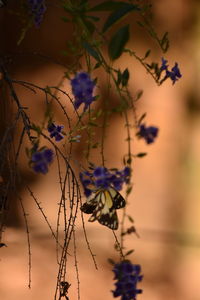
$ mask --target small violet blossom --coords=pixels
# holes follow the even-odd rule
[[[174,67],[169,72],[167,63],[168,61],[163,58],[162,59],[162,63],[160,68],[160,72],[164,71],[165,69],[166,74],[164,78],[164,80],[168,78],[170,78],[171,79],[173,84],[175,84],[175,83],[178,79],[182,77],[182,76],[179,69],[178,64],[179,63],[175,63]]]
[[[43,19],[44,14],[46,10],[45,0],[27,0],[31,15],[33,16],[34,22],[36,27],[38,28],[40,25]]]
[[[50,133],[50,137],[53,138],[54,136],[55,140],[55,141],[59,141],[63,139],[63,135],[60,133],[62,133],[61,131],[64,127],[65,126],[56,125],[53,123],[52,123],[48,125],[48,132]]]
[[[140,275],[141,271],[141,267],[142,266],[133,264],[129,261],[125,260],[121,262],[114,265],[114,267],[113,271],[115,275],[114,280],[116,280],[115,284],[116,288],[113,292],[113,297],[117,297],[121,296],[121,300],[136,300],[137,295],[142,293],[142,290],[137,288],[137,284],[143,279],[143,275]]]
[[[89,197],[93,191],[100,189],[104,189],[105,190],[109,188],[110,187],[112,187],[119,191],[121,190],[124,183],[128,183],[130,178],[130,173],[131,171],[129,167],[125,167],[122,171],[117,170],[109,170],[106,168],[101,166],[99,167],[94,167],[93,172],[85,171],[80,173],[80,179],[83,186],[86,197]]]
[[[137,136],[140,138],[144,138],[147,144],[149,144],[153,143],[158,134],[158,128],[153,126],[146,127],[146,125],[145,124],[141,124],[139,127],[139,131],[137,132]]]
[[[95,86],[95,82],[91,79],[89,74],[85,72],[78,72],[75,77],[71,80],[72,92],[75,97],[75,100],[74,105],[75,109],[78,109],[81,104],[83,103],[85,104],[84,109],[84,111],[88,108],[91,103],[95,100],[95,97],[93,95],[93,91]]]
[[[169,62],[163,58],[163,57],[161,58],[162,62],[160,69],[160,71],[167,70],[168,68],[167,62]]]
[[[46,149],[39,150],[33,153],[32,156],[31,161],[33,170],[38,173],[46,174],[48,171],[48,166],[53,160],[53,155],[54,155],[52,150],[50,149],[44,148]]]

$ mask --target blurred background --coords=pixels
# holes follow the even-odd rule
[[[144,278],[139,287],[143,289],[143,294],[137,297],[142,300],[200,300],[200,154],[200,83],[200,0],[156,0],[152,1],[153,25],[161,36],[165,31],[169,31],[170,48],[165,56],[171,66],[178,62],[183,77],[173,86],[170,80],[159,87],[136,60],[127,56],[117,62],[120,68],[128,67],[131,74],[129,86],[131,93],[143,89],[144,93],[137,107],[138,115],[147,112],[146,124],[159,126],[159,135],[155,143],[147,146],[142,140],[133,139],[133,153],[148,152],[146,157],[134,160],[133,183],[133,190],[129,198],[128,212],[133,217],[139,238],[134,234],[127,236],[125,246],[136,251],[130,256],[131,262],[141,264]],[[32,288],[28,290],[28,261],[27,238],[23,215],[20,205],[13,195],[7,220],[7,227],[3,235],[3,241],[8,246],[1,249],[0,299],[5,300],[40,300],[53,299],[58,268],[56,261],[55,243],[41,214],[22,184],[19,191],[27,214],[31,241],[32,271]],[[69,62],[61,54],[72,33],[69,24],[65,24],[60,20],[64,13],[54,1],[48,1],[48,10],[40,29],[31,28],[20,46],[16,46],[20,28],[17,18],[14,13],[9,13],[6,7],[0,10],[1,54],[10,55],[9,70],[13,78],[29,81],[42,86],[59,84]],[[89,242],[98,264],[98,272],[95,268],[86,244],[81,224],[76,226],[76,243],[80,285],[81,299],[95,300],[112,299],[111,289],[114,289],[112,266],[107,262],[108,257],[118,262],[118,254],[114,248],[115,240],[111,230],[96,223],[88,223],[85,217]],[[19,167],[34,193],[39,200],[53,228],[55,229],[57,205],[59,197],[59,189],[56,164],[52,165],[48,176],[36,175],[28,168],[26,155],[20,158]],[[122,168],[122,158],[126,150],[126,134],[122,118],[116,115],[111,118],[105,144],[108,166]],[[143,53],[149,48],[153,48],[151,59],[157,61],[162,57],[162,53],[147,34],[134,24],[132,18],[130,19],[133,35],[129,44],[138,54]],[[44,97],[42,93],[34,94],[21,87],[16,86],[17,93],[24,105],[28,107],[37,122],[43,119]],[[70,255],[67,267],[67,278],[71,285],[68,296],[70,300],[77,299],[77,277],[74,265],[74,256]],[[80,160],[82,155],[82,145],[77,143],[73,153],[74,159]],[[107,78],[99,74],[103,94]],[[55,106],[56,119],[65,122],[60,112]],[[71,107],[66,105],[66,99],[60,95],[62,101],[70,111],[73,119],[74,115]],[[64,88],[70,93],[69,81],[62,82]],[[8,8],[13,11],[17,5],[17,1],[13,1]],[[99,161],[95,153],[92,158],[93,162]],[[116,96],[111,93],[113,104]]]

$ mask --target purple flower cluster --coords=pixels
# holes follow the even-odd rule
[[[175,63],[174,67],[173,67],[170,72],[168,69],[168,64],[167,66],[168,61],[163,58],[162,59],[162,64],[160,68],[160,72],[164,71],[165,69],[166,73],[166,76],[165,74],[164,80],[168,78],[170,78],[172,80],[173,84],[180,78],[182,77],[182,76],[179,69],[178,64],[179,63]]]
[[[50,137],[53,138],[54,136],[55,140],[55,141],[59,141],[63,139],[63,135],[60,133],[62,133],[61,131],[64,127],[65,126],[56,125],[53,123],[52,123],[48,125],[48,132],[50,133]]]
[[[81,73],[77,73],[75,77],[71,80],[72,92],[75,97],[75,101],[74,104],[75,109],[78,109],[81,104],[84,103],[85,105],[84,110],[86,110],[91,103],[95,100],[95,97],[93,95],[93,91],[95,86],[95,82],[92,80],[91,79],[89,74],[85,72],[79,72]]]
[[[147,144],[149,144],[153,143],[158,134],[158,128],[153,126],[146,127],[146,125],[145,124],[141,124],[139,127],[139,132],[137,132],[137,136],[141,138],[144,138]]]
[[[48,171],[48,166],[53,160],[53,155],[54,155],[52,150],[50,149],[44,148],[46,149],[39,150],[33,153],[32,156],[31,161],[33,170],[38,173],[46,174]]]
[[[113,296],[116,297],[121,296],[121,300],[132,300],[130,299],[136,300],[136,298],[137,294],[141,294],[142,293],[142,289],[137,289],[137,283],[141,281],[143,278],[143,276],[139,274],[141,273],[141,269],[140,265],[135,265],[130,262],[130,261],[126,260],[116,264],[115,265],[113,271],[115,275],[114,280],[118,280],[115,284],[116,288],[113,292]]]
[[[105,190],[111,187],[115,188],[117,191],[121,190],[124,183],[128,183],[130,178],[130,169],[129,167],[125,167],[122,171],[116,170],[118,169],[112,170],[108,170],[107,168],[103,167],[95,167],[92,172],[86,171],[80,173],[80,179],[83,186],[86,197],[89,197],[93,191],[100,189],[104,189]]]
[[[35,25],[37,27],[39,27],[43,19],[44,14],[46,10],[45,0],[26,0],[28,1],[28,5],[32,16],[33,16]]]

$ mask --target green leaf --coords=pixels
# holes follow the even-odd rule
[[[133,218],[129,215],[127,215],[128,218],[131,223],[135,223],[134,222]]]
[[[93,7],[88,10],[91,11],[112,11],[116,9],[120,9],[122,7],[126,4],[129,4],[125,2],[108,1],[106,1]]]
[[[125,16],[132,11],[139,10],[138,6],[131,4],[128,3],[124,3],[120,8],[116,10],[112,13],[110,14],[103,27],[103,33],[104,33],[114,24],[118,22],[121,18]]]
[[[143,59],[145,59],[150,55],[151,51],[150,49],[148,50],[147,50]]]
[[[166,52],[167,51],[169,47],[168,32],[166,32],[163,37],[161,41],[161,47],[164,52]]]
[[[141,98],[143,94],[143,90],[139,90],[141,91],[138,91],[136,97],[135,96],[135,101],[137,101]]]
[[[127,85],[129,78],[129,72],[127,68],[126,68],[123,73],[122,76],[122,86],[127,86]]]
[[[126,193],[128,196],[130,194],[132,190],[132,186],[131,186],[127,188]]]
[[[147,153],[143,152],[140,153],[139,154],[138,152],[137,157],[141,158],[147,155]]]
[[[165,42],[166,44],[166,42],[168,39],[168,32],[165,32],[165,33],[162,38],[161,43],[162,46]]]
[[[93,57],[100,63],[102,63],[101,59],[97,51],[86,41],[82,41],[82,45],[92,57]]]
[[[125,256],[127,256],[133,253],[135,251],[132,249],[130,250],[127,252],[126,252]]]
[[[140,125],[146,116],[146,113],[143,113],[139,119],[138,122],[138,127]]]
[[[111,59],[114,60],[120,57],[123,51],[125,46],[129,39],[129,25],[125,25],[125,26],[119,29],[114,35],[111,39],[108,46],[108,52]]]
[[[94,33],[95,29],[95,25],[91,22],[86,19],[82,18],[82,22],[83,22],[86,29],[91,35]]]
[[[99,62],[97,62],[94,67],[94,69],[96,69],[100,67],[101,65],[101,63]]]
[[[110,258],[108,258],[108,262],[112,265],[115,265],[115,261]]]

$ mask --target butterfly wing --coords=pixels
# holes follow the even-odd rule
[[[95,208],[93,212],[91,217],[89,219],[90,222],[92,222],[96,220],[98,220],[98,219],[100,216],[102,212],[102,210],[105,204],[105,199],[103,195],[103,191],[99,191],[95,196],[94,201],[95,199]]]
[[[80,208],[82,212],[83,212],[87,214],[92,214],[96,206],[97,205],[93,204],[85,202]]]
[[[101,224],[108,227],[113,230],[116,230],[118,227],[118,219],[116,211],[116,209],[124,208],[126,204],[125,200],[118,191],[111,187],[109,189],[105,190],[100,190],[88,197],[86,202],[81,206],[81,209],[84,213],[91,214],[91,215],[88,221],[93,223],[96,219]]]
[[[116,230],[118,227],[118,218],[116,212],[116,210],[113,204],[113,199],[111,193],[107,190],[102,190],[97,194],[96,199],[97,204],[89,220],[91,222],[98,220],[99,223],[108,227],[113,230]]]
[[[98,219],[98,222],[103,225],[108,227],[113,230],[117,230],[118,228],[118,219],[116,211],[113,207],[112,209],[110,209],[108,213],[102,214],[101,215]]]
[[[93,195],[93,194],[89,197],[88,197],[86,202],[80,207],[81,211],[87,214],[92,214],[95,209],[97,205],[97,202],[96,195]]]
[[[115,209],[119,209],[125,207],[126,203],[125,199],[124,199],[118,191],[111,187],[108,190],[108,191],[110,194],[113,200],[113,205]]]

